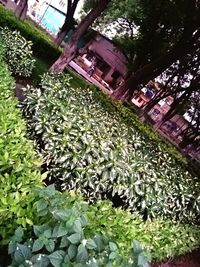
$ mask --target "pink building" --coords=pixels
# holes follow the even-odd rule
[[[91,66],[95,65],[95,71],[93,75],[94,78],[108,86],[115,88],[119,83],[123,81],[126,76],[127,72],[127,59],[125,55],[111,40],[97,32],[94,32],[93,36],[83,49],[83,53],[74,61],[87,71]]]

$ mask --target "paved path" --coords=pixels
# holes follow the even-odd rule
[[[101,83],[94,78],[93,77],[89,77],[91,76],[77,64],[73,61],[72,60],[69,64],[70,67],[74,70],[80,75],[88,81],[93,84],[100,88],[107,93],[112,93],[112,89],[109,89],[102,85],[102,83]]]

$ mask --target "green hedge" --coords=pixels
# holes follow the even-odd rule
[[[183,169],[187,169],[188,167],[188,163],[185,157],[182,156],[182,155],[177,148],[172,145],[166,140],[165,140],[149,125],[142,122],[141,121],[138,116],[133,109],[128,103],[122,103],[111,101],[110,96],[104,93],[98,88],[93,85],[92,86],[86,81],[78,75],[68,69],[69,70],[65,70],[65,73],[69,74],[73,78],[70,83],[72,87],[76,88],[79,87],[85,88],[90,87],[94,92],[96,98],[99,103],[100,100],[105,107],[105,102],[108,107],[108,109],[113,109],[121,115],[126,123],[131,127],[133,126],[138,132],[139,130],[140,134],[144,136],[146,140],[150,142],[156,146],[159,144],[160,149],[161,149],[165,152],[170,154],[170,156],[174,158],[183,168]]]
[[[32,54],[32,42],[27,40],[21,35],[19,31],[12,31],[6,27],[4,28],[0,28],[0,44],[5,52],[4,59],[7,64],[10,71],[14,74],[19,76],[28,77],[30,76],[35,66],[35,61]]]
[[[32,25],[31,23],[27,22],[23,22],[16,18],[13,13],[7,10],[1,5],[0,6],[0,26],[3,27],[7,27],[12,30],[19,30],[23,37],[24,37],[28,40],[32,41],[33,43],[33,47],[32,47],[34,55],[39,58],[41,58],[45,60],[51,64],[52,63],[57,59],[60,54],[60,52],[53,44],[52,40],[43,32]]]
[[[22,241],[28,240],[29,245],[34,248],[33,255],[38,254],[41,250],[47,261],[53,259],[50,255],[59,249],[63,251],[60,258],[63,259],[62,254],[70,250],[64,248],[70,246],[70,241],[75,238],[74,245],[75,255],[70,259],[74,262],[77,251],[77,247],[81,244],[85,244],[86,251],[91,255],[91,251],[94,257],[98,256],[95,243],[96,243],[94,236],[99,236],[101,240],[107,241],[103,245],[112,240],[116,245],[116,249],[123,258],[130,258],[130,250],[134,240],[138,240],[141,244],[145,251],[149,252],[153,261],[159,261],[176,256],[182,255],[195,249],[200,245],[200,228],[196,226],[192,226],[179,224],[169,220],[156,220],[144,222],[137,214],[134,215],[129,212],[119,209],[113,208],[111,202],[105,201],[98,201],[97,203],[90,205],[83,201],[82,196],[67,192],[61,193],[55,190],[53,185],[38,191],[40,197],[36,197],[37,201],[33,206],[37,211],[34,220],[35,225],[30,233],[26,231],[26,235],[22,237],[22,231],[17,231],[13,241],[22,243]],[[12,246],[8,247],[13,255],[16,250],[16,246],[11,242]],[[94,250],[88,250],[89,244],[95,245],[89,248]],[[65,246],[59,248],[60,243]],[[117,266],[128,266],[118,264]]]
[[[0,188],[0,243],[6,243],[11,235],[12,235],[17,225],[21,225],[25,226],[32,223],[31,220],[33,219],[34,215],[32,211],[32,205],[34,200],[34,196],[31,189],[36,186],[41,186],[41,176],[39,172],[41,162],[37,158],[33,148],[32,142],[27,139],[26,126],[17,107],[17,101],[14,97],[14,89],[15,85],[6,65],[3,63],[1,57],[0,64],[0,181],[1,185]]]
[[[27,97],[23,106],[25,115],[27,119],[32,137],[37,141],[38,149],[45,159],[46,167],[49,172],[49,183],[55,182],[61,190],[79,190],[92,201],[101,198],[112,198],[115,204],[128,207],[133,211],[139,211],[145,219],[155,217],[172,218],[179,221],[190,222],[198,222],[200,209],[199,180],[185,171],[175,158],[163,150],[161,144],[155,144],[131,124],[126,122],[110,101],[104,101],[100,94],[89,88],[71,88],[68,76],[55,76],[45,75],[40,89],[28,88],[26,92]]]
[[[34,225],[32,229],[32,233],[25,231],[21,228],[16,229],[15,234],[9,245],[9,252],[12,257],[12,262],[11,266],[38,266],[38,261],[40,266],[52,266],[56,267],[65,266],[70,267],[74,266],[79,267],[103,267],[107,266],[124,267],[149,267],[147,256],[137,241],[132,241],[128,254],[124,255],[118,245],[112,241],[108,235],[96,234],[96,230],[94,227],[91,233],[87,238],[85,235],[87,225],[91,225],[86,216],[86,210],[89,208],[87,203],[55,190],[54,186],[49,186],[39,191],[39,199],[34,205],[37,211],[38,224]]]
[[[85,232],[90,234],[95,230],[96,233],[108,236],[117,243],[123,255],[127,254],[132,243],[132,240],[138,240],[146,250],[150,252],[153,261],[162,261],[175,256],[182,255],[194,250],[200,246],[200,227],[186,224],[181,224],[174,221],[168,220],[155,219],[151,221],[143,221],[140,216],[118,208],[117,209],[112,207],[112,203],[107,201],[99,201],[95,204],[90,206],[87,212],[89,223]]]

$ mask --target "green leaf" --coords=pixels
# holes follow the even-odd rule
[[[13,254],[15,251],[17,247],[17,244],[16,243],[10,242],[8,248],[8,252],[9,254]]]
[[[15,231],[15,234],[13,238],[11,239],[14,241],[20,243],[21,242],[24,235],[24,231],[22,227],[18,227]]]
[[[59,210],[54,210],[52,213],[53,217],[58,220],[67,221],[71,215],[71,211],[70,210],[66,211],[66,210],[61,209]]]
[[[88,253],[86,247],[82,244],[81,243],[78,247],[78,251],[77,256],[76,258],[78,262],[82,263],[86,263],[88,259]]]
[[[78,233],[82,232],[82,226],[80,220],[81,219],[77,219],[74,224],[73,228],[74,232]]]
[[[33,244],[32,252],[35,252],[41,250],[43,248],[44,244],[43,240],[39,238],[40,239],[35,240]]]
[[[45,236],[43,237],[50,238],[52,234],[51,228],[48,228],[50,229],[45,230],[43,234]]]
[[[98,263],[93,261],[89,263],[91,264],[88,265],[88,267],[99,267]],[[106,267],[112,267],[112,265],[109,266],[107,263]]]
[[[92,239],[88,239],[86,245],[87,249],[94,250],[92,249],[97,249],[97,245],[96,244]]]
[[[55,248],[55,244],[54,240],[50,239],[49,239],[47,244],[45,245],[46,249],[50,252],[53,252]]]
[[[42,190],[40,195],[42,196],[40,197],[50,197],[54,196],[56,192],[55,187],[53,184],[46,187],[46,188]]]
[[[94,238],[94,242],[96,243],[97,247],[97,248],[99,252],[102,251],[103,247],[103,245],[102,241],[101,236],[97,234]]]
[[[112,242],[109,242],[109,244],[110,250],[114,252],[118,250],[118,248],[116,244]]]
[[[71,244],[70,241],[69,241],[67,236],[63,236],[61,239],[60,246],[60,248],[64,248],[69,246]]]
[[[39,226],[34,225],[33,228],[35,235],[38,237],[42,234],[47,230],[49,229],[49,226],[46,224]]]
[[[142,249],[140,243],[136,240],[134,240],[133,243],[133,250],[135,254],[138,254],[142,252]]]
[[[60,267],[62,262],[63,262],[65,254],[65,252],[61,250],[58,250],[54,252],[48,256],[49,259],[51,263],[54,267]]]
[[[38,254],[36,255],[35,255],[30,259],[33,264],[34,262],[34,265],[32,266],[37,267],[45,267],[49,266],[50,262],[49,257],[48,259],[47,255],[42,254]]]
[[[36,202],[37,212],[39,212],[44,210],[48,207],[47,206],[46,202],[42,199]]]
[[[68,255],[70,260],[71,260],[76,257],[77,253],[77,246],[76,246],[72,244],[71,244],[68,249]]]
[[[110,261],[111,260],[114,260],[117,256],[116,252],[111,252],[109,256]]]
[[[76,244],[80,243],[81,239],[81,234],[77,233],[73,234],[68,237],[68,239],[72,244]]]
[[[24,245],[18,244],[17,245],[16,250],[14,254],[14,258],[17,264],[19,265],[21,264],[26,260],[30,259],[31,255],[31,251],[29,247]]]
[[[52,236],[56,238],[64,236],[68,233],[68,229],[66,227],[64,223],[60,223],[62,224],[57,225],[54,227]]]
[[[146,257],[144,253],[140,253],[138,256],[138,264],[137,262],[138,266],[139,267],[149,267],[149,265]]]

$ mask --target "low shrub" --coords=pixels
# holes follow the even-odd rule
[[[80,196],[73,193],[62,193],[55,191],[54,186],[49,186],[41,190],[34,190],[37,201],[32,207],[37,210],[32,231],[22,230],[18,229],[9,246],[9,251],[12,255],[16,264],[16,254],[22,253],[19,251],[27,248],[21,245],[30,245],[29,252],[29,260],[34,261],[42,253],[44,256],[43,260],[49,262],[56,251],[65,250],[61,254],[60,260],[63,259],[63,255],[69,254],[70,236],[79,238],[73,247],[76,252],[78,247],[82,244],[85,244],[88,254],[100,258],[94,246],[93,251],[88,249],[87,243],[91,244],[91,240],[95,241],[97,236],[103,241],[105,249],[109,255],[109,242],[117,244],[117,250],[115,251],[120,258],[126,259],[130,258],[130,248],[133,244],[133,240],[138,240],[142,245],[146,251],[150,252],[153,261],[158,261],[186,253],[193,250],[199,246],[200,242],[200,227],[178,224],[172,221],[157,220],[144,222],[138,215],[134,215],[121,209],[116,209],[112,207],[111,202],[105,201],[100,201],[89,206]],[[16,252],[17,243],[21,243],[20,249]],[[77,261],[77,253],[70,261]],[[149,253],[142,254],[145,260]],[[26,260],[22,256],[19,260]],[[60,247],[64,242],[65,246]],[[119,264],[116,266],[125,266]]]
[[[26,89],[26,99],[23,105],[24,114],[26,118],[33,138],[37,140],[37,147],[46,161],[44,166],[49,172],[49,183],[55,182],[61,190],[79,190],[92,201],[101,198],[109,198],[114,200],[115,204],[130,208],[133,212],[137,211],[142,214],[144,219],[157,217],[166,218],[187,222],[198,222],[200,209],[199,180],[186,172],[170,154],[163,151],[161,146],[149,140],[139,131],[126,122],[123,117],[118,114],[112,104],[107,101],[98,100],[96,93],[90,89],[75,89],[70,86],[69,77],[64,75],[54,77],[46,74],[43,78],[41,88],[37,89],[30,87]]]
[[[132,114],[134,113],[129,105],[123,105],[114,103],[118,111],[127,123],[133,126],[148,140],[156,146],[159,144],[160,148],[158,148],[168,153],[185,169],[187,168],[187,160],[182,155],[177,148],[172,145],[166,140],[162,138],[161,137],[150,125],[145,124],[140,120],[136,114]]]
[[[89,88],[94,89],[94,97],[96,97],[98,102],[101,101],[104,107],[106,102],[109,107],[111,107],[109,109],[115,110],[122,116],[124,120],[130,127],[134,127],[136,130],[140,132],[140,134],[144,136],[146,140],[150,142],[156,146],[159,144],[159,150],[162,149],[162,151],[169,153],[171,157],[172,157],[181,165],[183,169],[187,169],[188,167],[188,163],[185,157],[182,156],[182,155],[177,148],[172,145],[166,140],[162,138],[161,137],[150,125],[143,123],[135,112],[132,106],[125,102],[123,103],[110,101],[110,96],[106,94],[102,93],[103,92],[93,85]],[[71,86],[75,88],[80,87],[84,88],[89,87],[89,83],[81,78],[81,77],[68,69],[64,72],[70,74],[73,78],[70,83]]]
[[[0,243],[7,243],[17,225],[22,225],[24,226],[32,223],[31,221],[34,215],[32,211],[32,204],[34,200],[34,196],[32,192],[33,187],[41,185],[41,176],[39,172],[40,162],[36,157],[33,147],[32,142],[27,139],[26,126],[17,107],[17,101],[14,97],[14,82],[6,65],[2,62],[2,58],[0,61],[0,179],[1,183],[0,192]]]
[[[9,245],[9,252],[11,255],[13,260],[11,266],[38,266],[37,263],[41,266],[53,266],[57,267],[64,266],[79,266],[81,267],[86,266],[105,267],[103,266],[130,267],[148,267],[147,257],[138,242],[134,241],[134,245],[129,257],[126,258],[121,255],[117,245],[108,238],[110,237],[97,234],[94,236],[86,239],[84,234],[87,224],[87,219],[85,215],[85,211],[88,207],[86,203],[78,201],[74,202],[71,198],[64,194],[59,193],[53,186],[51,186],[39,191],[39,200],[35,203],[37,210],[37,215],[40,219],[40,225],[33,225],[33,231],[34,235],[28,236],[24,236],[24,232],[21,227],[16,230],[11,242]]]
[[[32,50],[33,48],[33,52],[36,57],[41,58],[52,64],[59,56],[60,55],[60,51],[54,46],[51,39],[43,32],[35,27],[30,23],[21,21],[17,18],[15,16],[12,12],[7,10],[1,5],[0,6],[0,26],[3,27],[7,27],[11,30],[15,31],[16,30],[20,32],[22,36],[28,40],[32,41],[33,45]]]
[[[150,252],[153,261],[162,261],[179,255],[183,255],[194,250],[200,246],[200,227],[181,224],[171,220],[167,220],[155,219],[151,221],[143,221],[141,217],[136,214],[132,214],[128,211],[125,211],[119,208],[113,208],[111,202],[105,201],[98,201],[98,202],[90,206],[87,212],[88,217],[90,222],[86,228],[86,238],[88,233],[91,235],[95,228],[96,233],[104,235],[109,235],[111,239],[117,243],[122,254],[126,256],[128,252],[133,240],[138,240],[146,250]]]
[[[5,54],[4,58],[8,66],[10,71],[16,75],[27,77],[30,76],[33,70],[35,61],[32,55],[32,42],[26,40],[20,33],[16,31],[11,31],[7,27],[0,29],[0,40],[1,44],[5,49]]]

